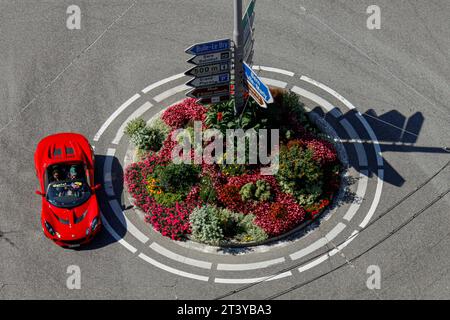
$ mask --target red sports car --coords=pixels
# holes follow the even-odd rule
[[[59,245],[65,247],[76,247],[89,242],[101,228],[100,212],[97,200],[96,192],[101,185],[94,185],[94,151],[86,138],[80,134],[70,133],[61,133],[48,136],[40,141],[37,147],[34,158],[36,174],[40,182],[41,191],[35,192],[42,197],[42,206],[41,223],[45,235]]]

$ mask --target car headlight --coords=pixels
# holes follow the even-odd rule
[[[48,232],[53,236],[55,236],[56,233],[55,232],[52,226],[46,221],[44,221],[44,224]]]
[[[95,217],[92,222],[91,225],[91,230],[93,231],[97,228],[98,224],[98,219],[99,218]]]

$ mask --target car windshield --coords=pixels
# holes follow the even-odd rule
[[[70,180],[53,182],[49,184],[47,192],[47,198],[48,202],[57,207],[64,208],[76,207],[87,201],[91,197],[91,192],[90,188],[86,182],[80,178],[76,180]]]

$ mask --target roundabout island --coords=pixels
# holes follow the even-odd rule
[[[339,188],[342,169],[333,143],[310,119],[297,94],[277,88],[270,88],[275,102],[262,109],[250,96],[241,118],[234,116],[233,100],[213,105],[200,105],[193,99],[188,98],[167,108],[154,117],[148,124],[141,118],[131,120],[124,129],[135,149],[135,161],[125,168],[125,184],[137,207],[144,212],[146,221],[159,233],[174,240],[191,240],[212,246],[243,246],[264,244],[307,225],[318,217],[332,202]]]

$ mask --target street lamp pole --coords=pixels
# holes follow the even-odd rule
[[[235,111],[236,115],[240,115],[242,113],[244,104],[244,77],[243,58],[244,52],[243,35],[242,12],[242,0],[234,0],[234,29],[233,33],[234,49],[234,87]]]

